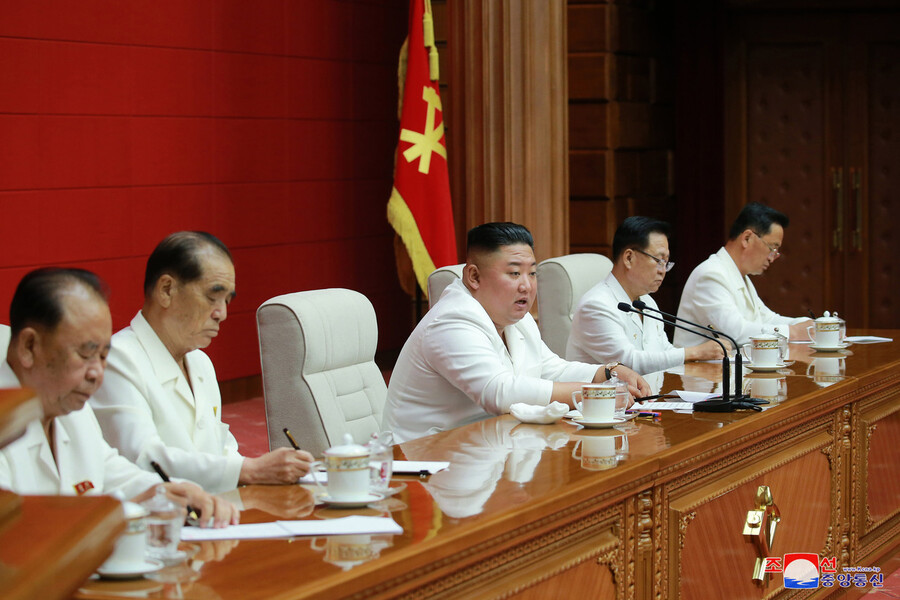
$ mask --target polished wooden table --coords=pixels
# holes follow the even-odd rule
[[[311,493],[300,486],[242,488],[245,522],[290,518],[328,518],[353,514],[391,515],[404,529],[403,535],[205,543],[193,565],[159,575],[155,589],[145,582],[106,584],[101,594],[87,586],[81,597],[109,597],[143,584],[146,596],[236,599],[445,597],[462,598],[644,598],[790,598],[779,574],[757,582],[752,577],[757,558],[808,551],[836,559],[837,566],[874,566],[897,552],[900,536],[900,331],[887,331],[894,343],[855,345],[840,353],[815,353],[804,345],[791,345],[792,365],[777,373],[745,374],[744,389],[774,401],[766,412],[663,414],[660,420],[635,420],[617,430],[584,430],[567,423],[545,426],[523,425],[506,415],[397,446],[395,456],[412,460],[447,460],[451,467],[426,479],[407,479],[394,497],[363,510],[338,510],[313,506]],[[695,364],[651,378],[663,389],[713,390],[721,379],[719,364]],[[770,519],[776,512],[781,515],[768,553],[744,532],[748,511],[760,508]],[[760,506],[760,487],[768,489],[773,504]],[[824,597],[839,588],[822,589],[801,597]]]

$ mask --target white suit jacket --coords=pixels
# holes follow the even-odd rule
[[[748,276],[743,276],[724,247],[694,269],[687,281],[683,291],[678,311],[678,316],[702,325],[707,325],[733,336],[740,345],[748,342],[750,336],[762,333],[773,333],[773,328],[778,325],[790,325],[806,319],[785,317],[774,312],[763,304]],[[706,339],[676,328],[674,341],[677,346],[692,346],[701,343]]]
[[[243,459],[239,453],[237,443],[226,424],[221,421],[221,398],[213,365],[207,355],[199,350],[187,353],[186,360],[191,380],[190,385],[176,362],[140,311],[129,326],[114,334],[104,382],[91,401],[104,435],[109,443],[142,468],[151,470],[150,461],[157,461],[169,476],[187,479],[196,482],[212,494],[237,487]]]
[[[570,335],[567,345],[566,358],[570,360],[587,361],[602,363],[618,361],[643,375],[684,364],[684,349],[673,347],[666,336],[662,322],[649,318],[641,319],[638,314],[621,312],[616,306],[621,302],[631,305],[631,300],[614,275],[610,273],[607,278],[592,287],[580,300],[575,311]],[[647,294],[639,298],[652,308],[657,308],[655,301]]]
[[[530,314],[504,330],[508,350],[487,313],[459,279],[446,288],[437,304],[425,315],[404,345],[390,379],[382,426],[393,432],[395,441],[402,442],[508,412],[511,404],[519,402],[540,405],[549,404],[554,381],[592,381],[598,366],[565,361],[554,354],[542,341],[536,324]]]
[[[128,499],[162,482],[158,475],[144,471],[120,455],[105,442],[90,406],[54,419],[55,460],[40,420],[31,421],[23,436],[0,450],[0,487],[22,494],[33,495],[97,495],[120,491]],[[21,384],[5,359],[0,366],[0,387],[19,388]]]

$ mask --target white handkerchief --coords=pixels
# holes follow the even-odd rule
[[[693,403],[703,401],[719,395],[714,393],[698,392],[679,390],[674,391],[683,401]]]
[[[510,413],[518,420],[524,423],[543,424],[551,424],[560,420],[569,410],[568,406],[559,402],[553,402],[546,406],[534,405],[523,403],[516,403],[510,406]]]

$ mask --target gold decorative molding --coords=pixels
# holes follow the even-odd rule
[[[613,578],[613,582],[618,586],[620,563],[620,559],[619,555],[620,551],[618,548],[611,548],[597,555],[597,565],[605,565],[609,568]]]
[[[661,600],[663,584],[663,572],[666,556],[666,545],[664,542],[664,530],[663,505],[662,499],[663,493],[661,486],[656,486],[653,491],[654,527],[653,546],[654,550],[653,573],[653,582],[657,600]]]
[[[651,490],[647,490],[638,495],[639,513],[637,528],[638,533],[637,540],[639,550],[647,550],[651,547],[653,523],[653,518],[651,514],[652,507]]]
[[[697,514],[695,511],[691,511],[682,515],[679,520],[679,529],[678,534],[679,550],[683,550],[684,544],[684,537],[687,529],[691,522],[696,518]]]
[[[532,537],[506,550],[488,557],[415,589],[409,597],[427,597],[448,591],[461,584],[474,585],[486,577],[495,577],[498,571],[524,559],[531,561],[540,553],[550,554],[572,543],[573,538],[586,535],[587,529],[602,529],[604,525],[619,530],[624,522],[621,505],[617,504],[604,510],[593,513],[536,537]],[[377,595],[400,586],[406,582],[424,578],[429,573],[458,562],[459,558],[471,556],[487,551],[515,538],[528,536],[546,525],[560,520],[550,515],[542,519],[457,553],[453,556],[414,570],[370,588],[362,595],[353,596],[361,599]],[[516,589],[523,589],[537,584],[593,557],[605,550],[605,546],[601,547],[591,544],[588,548],[560,564],[554,569],[544,572],[538,577],[525,581]],[[596,505],[596,501],[588,501],[576,505],[583,508],[589,505]],[[575,510],[566,510],[556,514],[578,512]]]
[[[693,481],[707,476],[711,472],[717,471],[723,467],[742,461],[749,455],[756,455],[769,448],[789,441],[793,444],[802,435],[816,435],[819,430],[826,431],[832,415],[825,415],[804,423],[800,427],[784,428],[786,424],[801,420],[802,415],[798,415],[793,418],[782,421],[767,428],[761,429],[759,434],[744,436],[740,437],[707,452],[702,453],[684,461],[660,470],[660,479],[669,474],[682,471],[694,464],[714,461],[715,467],[708,465],[690,471],[687,475],[677,478],[668,484],[670,488],[673,482],[677,482],[674,487],[680,487]],[[777,429],[785,429],[780,434],[773,436],[729,454],[732,448],[746,446],[751,438],[763,437],[767,432]],[[724,455],[729,455],[726,463],[720,458]]]
[[[697,469],[668,483],[666,487],[671,492],[711,476],[716,479],[699,489],[709,488],[706,493],[698,492],[690,495],[691,499],[685,505],[681,506],[681,510],[691,510],[722,494],[732,491],[757,478],[833,443],[832,436],[828,434],[826,429],[827,421],[823,421],[801,434],[787,432],[775,438],[758,443],[703,467]],[[741,477],[735,477],[728,469],[735,465],[745,466],[751,465]],[[776,460],[770,460],[766,453],[769,449],[774,451],[770,454],[783,454]],[[722,476],[727,472],[731,475],[723,483]],[[762,460],[766,461],[764,465],[757,464]],[[748,457],[753,457],[753,461],[747,462]],[[685,493],[680,495],[683,498],[689,495]]]

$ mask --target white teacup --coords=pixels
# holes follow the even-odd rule
[[[744,390],[750,396],[771,402],[777,402],[786,398],[787,392],[786,378],[782,377],[778,378],[761,378],[745,379]]]
[[[385,544],[372,540],[372,535],[355,534],[353,535],[344,535],[328,536],[324,538],[324,545],[318,545],[319,538],[312,538],[310,545],[313,550],[325,552],[324,560],[342,568],[345,572],[358,565],[378,557],[381,549]]]
[[[842,320],[835,317],[821,317],[816,319],[813,325],[807,327],[807,332],[810,339],[815,345],[824,348],[835,348],[839,347],[843,341],[842,336]]]
[[[606,470],[617,466],[618,455],[628,453],[627,436],[620,433],[615,435],[580,436],[572,451],[572,457],[581,462],[582,468],[589,470]]]
[[[147,523],[146,519],[149,514],[148,510],[139,504],[131,502],[122,502],[126,521],[126,528],[116,541],[113,552],[100,569],[115,570],[133,568],[137,565],[144,565],[147,546]]]
[[[773,335],[764,334],[757,336],[751,336],[749,343],[743,345],[742,350],[743,355],[753,366],[764,367],[773,367],[782,364],[782,352],[781,345],[777,336]]]
[[[583,386],[581,392],[575,391],[572,395],[573,405],[581,412],[584,420],[609,422],[613,420],[616,402],[616,386],[612,384],[589,384]]]
[[[812,360],[807,368],[807,376],[811,376],[818,385],[826,387],[843,379],[846,368],[845,357],[840,356],[838,357],[817,357]]]
[[[327,470],[327,493],[330,499],[340,502],[350,502],[364,500],[370,497],[370,454],[367,448],[353,442],[352,436],[348,433],[344,438],[344,444],[329,449],[324,452],[324,460],[312,463],[310,471],[316,483],[322,490],[326,489],[316,474]]]

